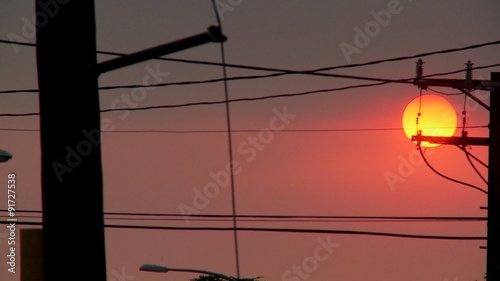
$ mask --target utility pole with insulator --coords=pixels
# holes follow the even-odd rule
[[[490,143],[488,156],[489,160],[488,167],[488,200],[487,243],[487,266],[486,281],[500,281],[500,95],[500,72],[493,72],[491,75],[492,86],[490,92],[490,112],[489,135]]]
[[[412,136],[412,140],[417,142],[426,141],[433,143],[453,145],[464,147],[477,145],[489,147],[488,154],[488,195],[487,220],[486,273],[486,281],[500,281],[500,95],[500,72],[491,72],[491,80],[476,80],[472,79],[472,63],[467,60],[466,67],[466,79],[428,79],[423,76],[422,67],[423,63],[420,59],[417,63],[416,77],[413,84],[425,89],[430,86],[437,86],[454,88],[459,90],[487,110],[489,110],[490,115],[489,128],[489,138],[475,137],[470,137],[465,134],[459,137],[448,137],[426,136],[419,134]],[[470,92],[472,90],[490,90],[490,104],[488,105]]]

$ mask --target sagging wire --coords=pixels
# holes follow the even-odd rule
[[[465,142],[464,143],[461,147],[459,145],[458,147],[465,152],[465,155],[469,163],[473,169],[476,173],[487,186],[488,182],[485,178],[477,168],[471,159],[471,153],[468,152],[467,149]],[[467,113],[466,108],[467,100],[467,96],[468,95],[464,94],[464,102],[462,114],[462,137],[465,138],[467,137],[467,131],[465,130],[467,121]],[[470,60],[465,63],[466,67],[465,78],[466,83],[472,81],[472,67],[473,63]],[[482,161],[480,161],[475,157],[473,158],[484,166],[487,167]]]
[[[488,185],[489,184],[487,180],[485,178],[480,172],[474,164],[471,159],[470,154],[471,153],[466,152],[465,154],[467,159],[469,163],[473,169],[481,179],[482,179],[484,183]]]
[[[459,148],[460,149],[470,157],[487,169],[489,168],[489,166],[471,153],[469,152],[461,146],[460,145],[456,145],[458,149]]]
[[[419,150],[419,152],[422,158],[425,163],[433,172],[442,177],[453,182],[461,184],[472,188],[482,192],[486,194],[488,194],[489,193],[485,190],[477,186],[449,177],[441,173],[434,168],[428,161],[425,156],[422,148],[420,144],[420,141],[418,141],[417,146],[417,150]]]
[[[456,96],[464,94],[460,92],[461,93],[456,92],[458,93],[448,93],[440,91],[437,90],[429,87],[427,88],[428,90],[441,95],[448,96]]]

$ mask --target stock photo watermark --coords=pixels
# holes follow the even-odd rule
[[[335,243],[331,241],[331,234],[324,239],[321,237],[316,238],[317,245],[314,249],[311,255],[304,258],[298,265],[296,264],[292,265],[291,268],[283,272],[281,280],[284,281],[303,281],[308,279],[312,274],[318,270],[321,263],[324,262],[333,254],[334,250],[340,247],[340,243]]]
[[[122,93],[119,98],[114,99],[110,104],[110,108],[114,109],[126,107],[131,108],[137,108],[141,102],[143,102],[148,97],[148,92],[157,88],[151,84],[151,79],[158,84],[163,82],[170,74],[169,72],[165,72],[160,69],[160,65],[157,63],[154,69],[149,65],[144,68],[147,73],[143,78],[142,83],[143,87],[133,88],[131,89],[129,94]],[[108,118],[102,118],[101,124],[104,130],[114,130],[115,126],[112,125],[112,121]],[[125,120],[129,116],[130,112],[128,111],[123,111],[118,118],[121,120]]]
[[[136,276],[127,274],[126,272],[126,268],[124,267],[123,266],[121,270],[119,273],[116,269],[112,269],[111,271],[111,275],[114,276],[109,280],[112,281],[130,281],[135,280]]]
[[[16,255],[17,251],[16,246],[16,224],[17,220],[16,215],[16,191],[17,181],[16,174],[10,173],[7,177],[7,209],[9,218],[5,220],[10,224],[6,225],[9,234],[7,235],[8,239],[7,243],[8,245],[8,252],[7,256],[8,272],[12,273],[16,273],[16,265],[18,257]]]
[[[372,39],[381,34],[383,28],[387,27],[391,23],[393,16],[400,14],[403,10],[403,6],[399,0],[389,0],[387,4],[387,8],[378,11],[372,10],[369,12],[373,19],[369,21],[361,28],[358,26],[354,26],[354,35],[352,43],[342,42],[339,46],[345,59],[349,63],[353,62],[351,56],[355,54],[359,55],[365,47],[366,48],[371,43]]]
[[[224,13],[229,12],[233,12],[235,9],[237,7],[243,3],[245,1],[243,0],[216,0],[215,2],[217,9],[217,11],[222,21],[223,19],[224,21]]]
[[[13,42],[11,45],[15,54],[20,53],[19,46],[15,43],[28,43],[36,37],[36,27],[43,27],[49,24],[50,19],[56,16],[59,12],[62,6],[68,4],[72,0],[50,0],[46,1],[37,1],[40,8],[30,19],[24,15],[20,20],[22,23],[19,33],[11,32],[6,35],[8,39]],[[224,14],[228,12],[232,12],[245,1],[243,0],[216,0],[215,3],[221,20],[224,20]]]
[[[62,182],[65,174],[71,173],[84,161],[85,157],[89,156],[95,148],[101,145],[100,133],[109,133],[117,129],[111,118],[101,118],[101,129],[81,130],[81,138],[79,142],[72,146],[68,145],[65,147],[66,155],[62,160],[52,162],[51,166],[59,181]],[[143,87],[132,88],[129,93],[123,93],[111,102],[110,109],[127,108],[137,108],[141,102],[146,100],[149,91],[156,89],[156,87],[152,86],[151,82],[161,83],[171,73],[162,71],[157,63],[154,69],[149,65],[144,68],[147,74],[143,77],[142,82]],[[120,113],[116,112],[114,113],[119,114],[118,118],[123,121],[129,116],[130,112],[126,110]]]
[[[391,171],[385,171],[383,175],[389,188],[392,192],[396,192],[396,185],[403,182],[412,175],[413,175],[417,167],[418,167],[425,163],[421,156],[419,151],[417,149],[413,149],[405,158],[402,154],[398,155],[398,165],[395,172]],[[426,155],[430,156],[434,153],[434,149],[431,148],[426,150]]]
[[[222,189],[226,188],[230,183],[230,177],[231,169],[234,176],[241,174],[243,168],[238,161],[227,162],[225,169],[216,172],[212,171],[209,172],[210,181],[201,189],[195,187],[192,190],[194,194],[190,204],[180,203],[178,207],[186,223],[189,224],[189,215],[200,214],[202,210],[209,206],[211,199],[215,199],[220,193]],[[240,155],[245,157],[246,162],[250,162],[256,159],[258,152],[263,151],[274,139],[275,132],[284,130],[286,126],[290,124],[291,120],[295,119],[296,115],[287,112],[286,106],[279,110],[275,107],[272,111],[274,116],[269,120],[268,126],[262,129],[255,135],[250,136],[245,140],[238,144],[237,148]]]
[[[38,1],[37,5],[41,8],[32,16],[31,20],[24,16],[20,19],[23,23],[20,31],[21,35],[10,31],[7,35],[8,39],[14,42],[11,45],[15,54],[19,53],[19,49],[17,43],[29,43],[29,39],[34,39],[36,36],[36,27],[43,27],[49,24],[50,19],[56,16],[59,12],[62,5],[68,4],[71,0],[50,0],[46,1]]]

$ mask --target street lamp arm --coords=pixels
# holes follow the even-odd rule
[[[12,154],[7,151],[6,151],[2,149],[0,149],[0,162],[6,162],[11,159],[12,159]]]
[[[178,268],[169,268],[170,271],[187,272],[197,273],[204,274],[212,275],[220,277],[227,280],[233,281],[237,280],[233,277],[232,277],[222,274],[214,272],[203,270],[196,269]]]
[[[216,276],[230,281],[236,281],[237,279],[233,277],[218,273],[210,271],[198,269],[182,268],[175,268],[167,267],[159,265],[151,264],[145,264],[140,267],[141,272],[142,271],[157,272],[167,272],[171,271],[182,272],[186,272],[204,274]]]

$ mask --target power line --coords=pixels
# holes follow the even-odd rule
[[[297,228],[266,228],[244,227],[238,227],[237,231],[258,232],[296,233],[334,234],[343,235],[357,235],[378,236],[404,238],[423,239],[446,240],[486,240],[486,237],[480,236],[459,236],[437,235],[408,234],[384,232],[358,231],[354,230],[337,230],[319,229]],[[216,227],[182,227],[160,226],[123,225],[105,224],[104,228],[127,229],[168,230],[187,231],[234,231],[234,228]],[[41,226],[42,222],[29,222],[17,221],[16,225],[37,225]],[[10,224],[13,222],[7,221],[0,221],[0,224]]]
[[[128,89],[138,88],[157,87],[177,86],[186,85],[191,85],[213,83],[225,81],[251,80],[265,78],[276,77],[285,74],[290,74],[288,73],[274,73],[276,74],[241,76],[238,76],[214,79],[182,81],[177,82],[163,83],[151,84],[147,86],[140,84],[105,86],[98,88],[101,90]],[[339,78],[359,80],[372,81],[396,83],[407,84],[412,84],[413,78],[407,79],[388,79],[371,77],[335,74],[325,74],[323,76],[334,78]],[[428,77],[450,75],[466,71],[462,69],[454,71],[423,76],[424,77]],[[500,66],[500,63],[496,63],[489,65],[481,66],[473,68],[473,70],[490,68]],[[304,71],[305,72],[297,71],[291,74],[307,74],[310,72]]]
[[[420,154],[425,163],[433,172],[442,177],[450,181],[464,185],[472,188],[482,192],[486,194],[488,194],[488,192],[474,185],[449,177],[441,173],[434,168],[427,160],[424,154],[423,153],[422,148],[419,143],[417,147]]]
[[[302,71],[297,71],[274,68],[233,64],[225,64],[226,67],[263,71],[276,72],[282,72],[284,74],[314,74],[317,72],[325,71],[343,68],[350,68],[373,65],[389,62],[393,62],[424,57],[439,54],[443,54],[463,51],[473,49],[496,45],[500,44],[500,40],[499,40],[475,44],[462,47],[453,48],[421,53],[412,55],[402,56],[391,58],[371,61],[363,63],[339,65],[340,66],[334,66]],[[160,57],[155,59],[156,60],[198,64],[202,65],[221,66],[223,64],[215,62],[201,61],[182,59],[164,58]],[[35,47],[37,44],[29,43],[22,43],[15,41],[0,39],[0,43],[13,44],[25,46]],[[116,52],[102,51],[97,51],[98,54],[112,55],[117,56],[124,56],[128,54]]]
[[[485,218],[479,219],[474,219],[462,220],[458,219],[450,220],[442,220],[438,219],[434,220],[431,219],[419,220],[391,219],[250,219],[244,218],[242,219],[238,219],[238,222],[284,223],[422,223],[437,222],[441,223],[446,222],[482,222],[487,220]],[[180,221],[185,222],[185,219],[179,218],[134,218],[129,217],[125,218],[117,217],[108,217],[104,220],[114,220],[137,221]],[[220,219],[214,218],[200,218],[196,219],[189,219],[190,222],[232,222],[233,219],[229,218]],[[9,217],[7,215],[2,217]]]
[[[39,91],[39,89],[23,89],[19,90],[17,89],[13,89],[11,90],[1,90],[0,93],[1,94],[21,93],[38,93]]]
[[[460,146],[461,145],[455,145],[458,146],[463,151],[465,152],[465,155],[470,165],[476,173],[487,186],[489,185],[488,181],[485,178],[480,172],[477,168],[475,164],[472,162],[471,157],[472,154],[467,152],[465,143],[464,145]],[[465,130],[467,126],[467,99],[468,95],[464,93],[464,99],[462,115],[462,134],[461,132],[462,137],[466,137],[467,136],[467,132]],[[472,73],[471,71],[468,71],[466,75],[466,77],[467,77],[471,79]],[[470,67],[470,60],[467,66]],[[477,159],[477,156],[473,158]],[[478,161],[478,162],[482,163],[482,161]]]
[[[464,219],[459,218],[443,220],[444,219],[364,219],[306,219],[300,218],[296,219],[292,218],[288,219],[282,219],[270,218],[264,219],[242,218],[238,219],[238,222],[245,223],[249,222],[272,223],[431,223],[436,222],[440,223],[447,222],[481,222],[486,221],[486,218],[476,218],[468,217]],[[112,220],[125,221],[155,221],[176,222],[180,221],[185,222],[186,220],[182,218],[175,218],[169,217],[165,218],[151,217],[108,217],[103,218],[106,220],[114,221]],[[234,218],[190,218],[189,222],[232,222]],[[16,218],[21,218],[42,219],[42,216],[24,215],[16,215]],[[0,218],[12,218],[8,213],[4,215],[0,215]]]
[[[458,147],[463,151],[469,163],[473,169],[476,173],[486,185],[488,185],[488,181],[486,179],[477,168],[475,164],[472,162],[471,155],[475,158],[473,159],[477,159],[477,157],[476,157],[467,151],[465,146],[462,147],[458,145],[455,145]],[[486,164],[481,161],[477,161],[480,163],[484,165]]]
[[[383,85],[397,81],[409,81],[414,79],[412,78],[405,78],[407,79],[389,80],[385,80],[387,81],[368,84],[361,84],[342,87],[335,88],[314,90],[296,93],[271,95],[261,97],[243,98],[228,100],[197,102],[181,104],[152,106],[131,108],[115,108],[100,110],[101,113],[123,111],[138,111],[158,109],[163,109],[187,107],[192,106],[209,105],[224,104],[230,102],[258,101],[262,100],[278,98],[302,96],[321,93],[340,91],[351,89],[378,86]],[[15,117],[34,116],[38,116],[40,113],[35,113],[6,113],[0,114],[0,117]],[[428,77],[445,75],[463,71],[463,70],[434,74],[423,76]],[[500,65],[499,63],[494,65],[484,66],[489,67]]]
[[[36,44],[34,43],[23,42],[15,41],[10,40],[0,39],[0,43],[9,44],[17,45],[22,46],[32,47],[36,47]]]
[[[307,229],[301,228],[266,228],[238,227],[237,231],[264,232],[296,233],[311,233],[334,234],[360,235],[383,236],[406,238],[429,239],[454,240],[485,240],[487,237],[475,236],[449,236],[429,235],[407,234],[380,232],[345,230]],[[234,231],[234,228],[212,227],[173,227],[151,226],[138,226],[116,225],[105,225],[109,228],[122,228],[145,229],[168,230],[180,230],[203,231]]]
[[[137,88],[165,87],[169,86],[190,85],[203,84],[221,82],[229,81],[234,80],[248,80],[261,78],[265,78],[277,76],[276,74],[272,74],[271,76],[267,75],[240,76],[220,78],[214,79],[185,81],[164,83],[150,84],[151,85],[137,84],[125,85],[107,86],[99,87],[98,90],[132,89]],[[393,83],[412,84],[412,78],[408,79],[388,79],[371,77],[357,76],[352,75],[330,74],[325,74],[324,76],[335,78],[353,79],[358,80],[373,81]],[[0,94],[25,93],[36,93],[40,91],[37,89],[23,89],[19,90],[4,90],[0,91]],[[297,72],[296,74],[307,74],[308,72],[301,73]],[[447,74],[452,74],[463,71],[459,70],[459,71]],[[499,64],[493,66],[499,66]]]
[[[488,181],[485,178],[480,172],[477,168],[475,164],[473,163],[469,154],[465,153],[467,159],[469,163],[473,169],[476,173],[486,185],[488,185]]]
[[[41,114],[37,112],[31,112],[29,113],[6,113],[0,114],[0,117],[23,117],[34,116],[38,116]]]
[[[113,112],[122,111],[140,111],[156,109],[163,109],[178,108],[194,106],[207,105],[211,105],[224,104],[230,102],[256,101],[276,98],[300,96],[321,93],[338,91],[351,89],[368,87],[381,85],[389,83],[387,82],[382,82],[380,83],[366,84],[327,89],[316,90],[297,93],[276,95],[260,97],[248,98],[243,98],[228,100],[197,102],[180,104],[152,106],[132,108],[115,108],[100,110],[101,113]],[[0,114],[0,117],[18,117],[33,116],[37,116],[40,114],[35,112],[29,113],[4,113]]]
[[[160,87],[193,85],[202,84],[214,83],[226,81],[249,80],[280,76],[284,73],[278,73],[276,74],[243,76],[226,77],[222,78],[199,80],[194,80],[151,84],[147,85],[141,84],[117,85],[111,86],[102,86],[97,89],[102,90],[107,90],[126,89]],[[350,79],[395,83],[412,84],[413,78],[403,79],[389,79],[359,76],[335,74],[324,74],[328,77]],[[18,89],[16,90],[1,90],[0,94],[23,93],[36,93],[40,91],[37,89]],[[428,77],[448,75],[464,72],[464,68],[459,70],[423,76],[424,77]],[[485,69],[500,66],[500,63],[476,67],[472,69]],[[429,90],[446,95],[455,95],[453,94],[448,94],[431,89]],[[306,74],[309,72],[302,72],[298,71],[293,74]]]
[[[427,87],[427,90],[431,91],[435,93],[447,96],[452,96],[463,95],[463,93],[462,92],[452,93],[448,93],[436,90],[430,87]]]
[[[142,107],[130,108],[116,108],[106,109],[99,111],[102,113],[124,111],[140,111],[158,109],[166,109],[188,107],[192,106],[224,104],[230,102],[234,102],[255,101],[286,97],[292,97],[308,95],[319,93],[323,93],[330,92],[339,91],[357,88],[362,88],[375,86],[387,84],[389,82],[381,82],[377,83],[349,86],[337,88],[315,90],[296,93],[288,94],[283,94],[268,96],[249,98],[243,98],[227,100],[199,102],[186,103],[182,104],[164,105]],[[13,117],[36,116],[40,114],[32,112],[33,113],[6,113],[0,114],[0,117]]]
[[[303,74],[316,75],[330,77],[357,79],[372,81],[382,81],[383,79],[346,75],[323,73],[319,73],[319,72],[343,68],[351,68],[378,64],[387,62],[391,62],[416,58],[429,56],[431,55],[448,53],[461,51],[493,45],[500,44],[500,40],[471,45],[463,47],[430,52],[413,55],[371,61],[363,63],[341,65],[301,71],[273,68],[235,64],[218,63],[212,62],[180,59],[154,58],[158,60],[175,61],[179,62],[228,67],[255,70],[277,72],[279,73],[257,76],[245,76],[230,78],[225,78],[234,80],[247,79],[252,79],[274,77],[289,74]],[[207,83],[211,83],[221,81],[218,79],[209,79],[211,80],[171,83],[166,83],[154,85],[149,85],[150,87],[154,86],[181,85]],[[143,85],[125,85],[123,86],[115,86],[101,87],[100,89],[106,90],[124,88],[129,88],[146,87]],[[0,43],[15,44],[34,47],[37,45],[36,44],[30,43],[22,43],[14,41],[0,39]],[[26,90],[8,90],[0,91],[0,93],[38,92],[38,89],[30,89]],[[102,54],[118,56],[125,56],[126,54],[117,52],[97,51],[98,54]],[[393,80],[392,83],[409,83],[409,82]],[[481,67],[476,67],[472,69],[481,69]],[[466,70],[461,70],[458,72],[462,72]]]
[[[278,72],[282,72],[282,74],[310,74],[314,75],[317,72],[325,71],[343,68],[350,68],[366,66],[379,64],[389,62],[393,62],[424,57],[439,54],[451,53],[490,46],[500,44],[500,40],[494,41],[471,45],[463,47],[447,49],[436,51],[426,52],[413,55],[403,56],[385,59],[369,61],[369,62],[353,64],[348,64],[321,68],[310,70],[297,71],[274,68],[233,64],[226,64],[227,67],[261,71]],[[218,66],[222,64],[214,62],[197,61],[182,59],[158,58],[160,60],[207,65]],[[122,56],[126,54],[106,52],[100,52],[98,53]]]
[[[318,133],[341,132],[368,132],[391,131],[399,131],[403,130],[403,127],[388,127],[386,128],[341,128],[319,129],[287,129],[272,131],[278,133]],[[122,134],[137,133],[150,133],[173,134],[194,134],[217,133],[227,133],[227,130],[104,130],[100,133],[115,133]],[[21,128],[0,128],[0,131],[23,132],[39,132],[41,129]],[[262,131],[262,129],[232,129],[231,133],[257,133]],[[478,125],[474,126],[468,126],[469,129],[482,128],[488,128],[488,125]],[[453,127],[433,127],[429,129],[442,129],[451,128]]]
[[[111,109],[101,110],[101,112],[108,112],[128,110],[136,111],[139,110],[146,110],[166,108],[176,108],[189,106],[202,105],[207,105],[222,104],[230,102],[255,101],[277,98],[302,96],[320,93],[340,91],[351,89],[360,88],[370,87],[383,85],[397,81],[401,82],[406,81],[413,81],[413,78],[405,78],[407,79],[386,80],[379,82],[368,84],[353,85],[349,86],[335,88],[315,90],[296,93],[272,95],[260,97],[246,98],[235,99],[229,100],[220,101],[200,102],[171,105],[165,105],[144,107],[130,108],[117,108]],[[429,77],[446,75],[455,73],[458,71],[452,71],[450,72],[440,73],[423,76],[425,77]],[[496,66],[500,66],[500,63],[493,65]],[[458,70],[459,73],[464,70]]]
[[[453,216],[376,216],[344,215],[285,215],[263,214],[259,215],[253,214],[239,214],[235,215],[229,214],[190,214],[168,213],[135,212],[112,212],[108,211],[103,214],[113,216],[142,216],[165,217],[214,218],[227,218],[231,219],[234,217],[241,219],[247,218],[260,219],[360,219],[369,220],[371,219],[382,220],[386,219],[391,220],[463,220],[465,221],[470,220],[486,220],[486,217],[475,217]],[[34,210],[20,209],[15,211],[18,213],[42,213],[42,210]],[[0,212],[10,212],[6,209],[0,209]]]
[[[466,154],[470,157],[477,161],[479,163],[484,167],[488,169],[490,167],[487,164],[482,161],[477,157],[465,149],[458,145],[455,145],[460,149]],[[470,128],[470,126],[466,127],[469,128]],[[487,127],[489,127],[488,125]]]

